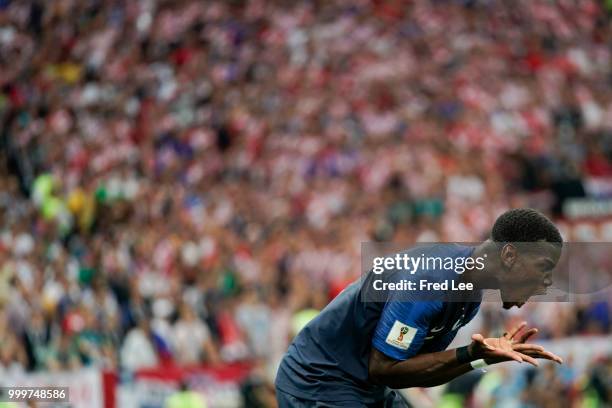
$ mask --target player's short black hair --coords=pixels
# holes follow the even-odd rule
[[[494,224],[491,234],[491,239],[496,242],[503,243],[509,243],[532,242],[544,241],[562,246],[563,241],[560,232],[550,219],[540,212],[534,209],[524,208],[520,208],[507,211],[498,217]]]

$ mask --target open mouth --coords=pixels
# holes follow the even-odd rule
[[[522,301],[524,302],[503,302],[503,308],[507,310],[511,309],[514,306],[518,307],[516,308],[521,308],[526,302]]]

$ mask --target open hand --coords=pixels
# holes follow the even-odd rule
[[[538,328],[531,328],[519,334],[523,328],[525,328],[527,324],[526,322],[522,322],[515,330],[512,335],[507,335],[512,341],[513,350],[518,351],[528,356],[537,358],[550,360],[562,364],[563,362],[562,358],[538,345],[525,343],[527,340],[538,332]]]
[[[562,363],[562,359],[554,354],[545,350],[543,347],[535,344],[526,343],[527,339],[538,332],[536,328],[532,328],[519,335],[522,329],[526,327],[526,322],[523,322],[508,333],[504,333],[500,338],[485,338],[480,334],[476,334],[472,335],[472,342],[469,347],[471,355],[476,358],[482,358],[489,364],[513,360],[521,363],[525,361],[537,367],[539,365],[536,358],[547,359],[558,363]]]

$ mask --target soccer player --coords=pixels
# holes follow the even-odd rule
[[[561,358],[534,344],[526,343],[527,339],[538,331],[534,328],[526,330],[524,323],[498,338],[485,338],[480,334],[473,334],[471,344],[459,348],[446,350],[460,328],[466,324],[477,314],[481,302],[448,302],[435,300],[404,301],[390,295],[385,302],[365,302],[361,297],[364,280],[358,280],[344,290],[295,337],[281,363],[276,377],[276,390],[279,407],[389,407],[396,396],[388,388],[430,387],[443,384],[475,368],[506,361],[525,362],[537,366],[537,357],[562,363]],[[515,209],[502,214],[495,222],[489,239],[476,247],[443,244],[407,251],[416,257],[422,254],[456,258],[486,256],[486,266],[481,270],[473,269],[455,277],[466,282],[475,282],[479,289],[500,289],[504,309],[522,306],[529,297],[544,292],[552,283],[552,271],[561,256],[562,238],[554,224],[540,212],[530,209]],[[522,242],[538,242],[535,252],[517,244]],[[429,277],[448,272],[429,270],[424,272]]]

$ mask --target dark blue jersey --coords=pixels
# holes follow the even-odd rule
[[[451,343],[459,328],[468,323],[477,313],[480,302],[447,302],[435,300],[420,300],[406,301],[405,295],[398,301],[394,292],[389,292],[386,302],[365,302],[360,295],[367,280],[360,279],[347,287],[314,319],[296,336],[281,363],[276,380],[276,387],[299,398],[319,401],[372,403],[384,399],[385,387],[375,385],[368,381],[368,360],[372,346],[389,357],[398,360],[405,360],[417,354],[444,350]],[[416,257],[421,255],[457,258],[470,256],[474,248],[452,244],[438,244],[434,246],[414,248],[405,253]],[[447,270],[418,271],[421,278],[432,277],[438,281],[442,276],[458,280],[458,275]]]

